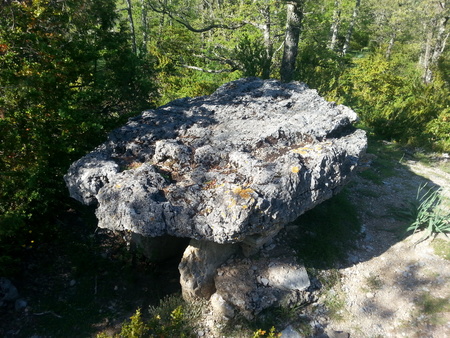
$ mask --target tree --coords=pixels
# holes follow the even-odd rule
[[[287,1],[287,10],[286,31],[284,43],[284,49],[280,72],[281,80],[287,82],[291,81],[294,76],[296,59],[298,52],[298,45],[300,36],[302,19],[303,17],[303,0]]]
[[[441,56],[445,50],[448,39],[450,35],[448,28],[448,23],[450,18],[450,14],[448,6],[448,1],[433,1],[430,5],[427,13],[429,17],[424,23],[424,31],[426,38],[425,37],[420,60],[420,64],[423,68],[423,74],[422,78],[424,83],[431,83],[433,76],[433,69],[436,67]]]
[[[355,5],[353,12],[353,14],[348,28],[347,33],[345,37],[345,41],[342,49],[342,53],[344,56],[347,52],[349,48],[354,28],[358,15],[361,1],[360,0],[356,0]]]
[[[0,221],[0,248],[14,243],[21,248],[17,228],[26,229],[25,234],[36,226],[43,230],[47,220],[58,213],[67,196],[62,177],[71,162],[96,145],[105,137],[105,133],[119,121],[121,117],[149,106],[154,88],[151,69],[134,55],[129,46],[128,33],[124,25],[118,22],[113,0],[34,0],[36,1],[10,2],[0,7]]]
[[[332,50],[334,50],[337,42],[339,29],[341,18],[341,0],[335,0],[334,3],[333,16],[332,23],[330,31],[330,39],[328,44],[328,48]]]

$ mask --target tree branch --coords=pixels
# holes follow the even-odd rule
[[[242,27],[246,25],[246,22],[233,26],[226,25],[213,23],[207,26],[200,28],[195,28],[187,21],[177,17],[173,14],[159,1],[158,1],[162,8],[157,8],[150,2],[148,3],[151,10],[157,13],[168,15],[170,18],[184,26],[189,30],[196,33],[201,33],[215,29],[225,29],[234,30]]]
[[[238,69],[228,69],[216,70],[206,69],[199,67],[187,65],[182,65],[182,67],[186,68],[200,71],[208,73],[213,73],[217,74],[222,73],[227,73],[232,72]]]

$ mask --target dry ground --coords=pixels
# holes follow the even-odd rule
[[[450,175],[444,169],[450,164],[444,160],[426,164],[411,160],[401,162],[395,169],[395,173],[378,184],[366,178],[360,176],[352,186],[350,195],[360,214],[363,224],[363,238],[356,249],[349,256],[348,264],[339,270],[343,277],[334,290],[342,297],[343,305],[338,315],[325,324],[328,330],[349,332],[351,337],[432,337],[439,338],[450,337],[450,257],[443,258],[442,251],[450,252],[450,242],[446,236],[441,235],[434,239],[430,238],[418,243],[423,237],[423,233],[417,233],[406,238],[399,237],[398,229],[404,227],[405,221],[395,215],[397,210],[405,210],[408,202],[415,198],[419,186],[424,183],[441,187],[443,196],[450,197]]]

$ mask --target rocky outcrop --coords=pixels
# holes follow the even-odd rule
[[[213,272],[235,249],[223,250],[226,245],[237,244],[248,257],[279,232],[283,227],[306,211],[337,193],[351,178],[366,147],[366,134],[352,125],[358,120],[356,114],[349,108],[326,101],[304,84],[294,82],[287,84],[276,81],[247,78],[228,83],[209,96],[180,99],[154,110],[149,110],[129,120],[127,124],[111,133],[107,141],[92,152],[73,164],[65,177],[71,196],[83,203],[98,205],[96,213],[101,227],[117,231],[127,231],[147,237],[173,236],[193,239],[180,266],[182,276],[190,276],[184,287],[186,294],[208,297],[214,290],[213,274],[203,280],[204,271]],[[201,248],[211,248],[212,255],[205,254]],[[195,257],[204,257],[201,265]]]

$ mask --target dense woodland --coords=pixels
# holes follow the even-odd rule
[[[108,132],[145,108],[155,107],[176,98],[209,94],[225,82],[247,76],[302,81],[328,99],[352,107],[361,116],[361,126],[383,139],[443,152],[450,151],[450,112],[449,89],[450,80],[449,25],[449,0],[101,0],[2,0],[0,7],[0,275],[12,275],[23,250],[29,250],[50,233],[60,212],[71,205],[62,177],[71,163],[104,140]]]

